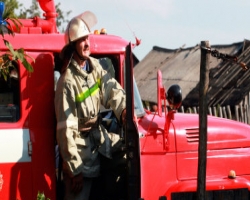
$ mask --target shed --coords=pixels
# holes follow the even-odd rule
[[[154,46],[152,50],[135,66],[134,71],[135,77],[143,102],[156,103],[157,101],[157,71],[161,70],[162,74],[163,84],[166,90],[173,84],[178,84],[182,89],[183,100],[182,105],[186,108],[192,106],[198,106],[199,99],[200,59],[200,45],[195,45],[197,46],[186,48],[170,49]],[[247,98],[249,102],[250,80],[250,70],[243,71],[238,63],[234,62],[224,61],[211,56],[209,66],[209,79],[208,104],[209,106],[220,105],[233,105],[238,104]],[[250,66],[250,40],[243,40],[245,41],[226,45],[211,45],[211,50],[216,50],[222,53],[238,57],[238,62],[243,62],[248,66]]]

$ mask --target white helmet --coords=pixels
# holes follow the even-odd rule
[[[71,19],[67,26],[64,37],[65,41],[65,45],[63,48],[62,53],[62,57],[65,49],[66,49],[68,45],[77,40],[90,34],[91,32],[90,28],[91,29],[97,22],[97,19],[94,13],[90,12],[91,11],[87,11]]]

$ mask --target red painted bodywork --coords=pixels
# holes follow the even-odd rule
[[[163,140],[165,118],[156,115],[152,122],[152,116],[147,116],[138,120],[138,126],[140,134],[144,135],[141,139],[141,154],[142,194],[145,199],[154,199],[162,195],[166,195],[170,200],[172,192],[179,192],[196,191],[197,184],[198,156],[199,123],[197,114],[185,114],[175,113],[170,125],[169,131],[165,133],[165,140]],[[221,190],[242,188],[246,188],[250,189],[250,156],[249,152],[250,148],[250,134],[249,125],[225,119],[208,116],[208,122],[207,161],[207,168],[206,175],[207,179],[206,190]],[[228,179],[229,170],[234,170],[237,176],[236,179]],[[164,149],[164,141],[166,147]]]
[[[26,200],[36,199],[37,191],[43,192],[52,200],[56,199],[56,184],[54,144],[55,140],[54,89],[54,53],[59,53],[64,45],[64,36],[58,32],[55,26],[55,17],[54,2],[50,0],[39,1],[46,14],[47,19],[41,20],[37,18],[29,20],[21,20],[24,25],[20,33],[16,33],[14,37],[6,35],[5,39],[9,41],[15,49],[24,48],[26,53],[35,59],[34,68],[34,72],[30,74],[20,65],[20,83],[21,99],[20,109],[21,117],[19,121],[14,123],[0,123],[0,134],[2,129],[29,129],[30,139],[32,143],[32,149],[31,162],[4,163],[0,162],[0,176],[2,173],[4,182],[0,191],[0,199],[7,200],[11,199]],[[144,116],[138,117],[137,122],[140,139],[141,171],[141,198],[147,200],[158,199],[166,194],[167,200],[171,199],[171,193],[178,192],[195,191],[197,186],[196,180],[197,176],[199,120],[198,115],[174,113],[174,112],[155,114],[147,111]],[[207,186],[207,190],[220,190],[242,188],[250,189],[250,126],[238,122],[208,116]],[[125,49],[129,42],[117,36],[107,35],[90,35],[91,51],[93,55],[102,55],[112,54],[117,56],[119,60],[118,66],[120,85],[124,86],[124,77],[123,70],[125,55]],[[235,170],[237,176],[234,180],[228,178],[229,170]],[[0,46],[1,53],[7,50],[1,41]]]

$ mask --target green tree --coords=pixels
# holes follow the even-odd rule
[[[29,9],[23,8],[23,4],[20,3],[16,0],[0,0],[0,1],[4,2],[5,6],[5,9],[2,17],[3,21],[0,22],[0,34],[2,37],[5,45],[9,50],[9,52],[4,53],[0,55],[0,76],[3,76],[6,81],[10,71],[9,70],[14,67],[14,62],[16,62],[20,61],[29,72],[33,72],[33,68],[32,65],[28,62],[26,58],[28,57],[32,59],[32,58],[28,56],[25,52],[23,48],[22,48],[15,50],[12,46],[8,41],[4,39],[4,35],[6,34],[10,34],[14,36],[14,32],[7,26],[5,26],[9,24],[8,20],[11,20],[17,28],[21,24],[18,18],[22,18],[24,19],[28,18],[32,18],[35,16],[41,16],[41,12],[42,12],[37,1],[36,0],[32,0],[32,4]],[[56,11],[58,14],[56,21],[58,29],[64,32],[64,28],[61,26],[65,23],[69,21],[65,18],[72,12],[70,11],[66,12],[66,13],[61,10],[60,8],[60,4],[59,2],[56,6]],[[18,15],[14,13],[16,9],[20,9],[20,13]]]
[[[23,19],[33,18],[35,16],[41,16],[41,11],[38,3],[37,0],[32,0],[32,4],[31,4],[30,8],[26,8],[22,7],[20,8],[20,12],[17,16],[18,18]]]
[[[8,77],[10,72],[10,69],[15,68],[15,64],[13,63],[17,63],[19,60],[29,72],[33,72],[33,68],[31,64],[27,61],[27,57],[31,58],[25,52],[23,48],[18,49],[14,50],[14,49],[10,43],[5,39],[4,38],[5,34],[9,34],[13,36],[14,36],[14,33],[12,29],[8,27],[9,23],[8,20],[12,21],[16,27],[17,28],[17,30],[21,23],[19,21],[16,17],[14,13],[14,9],[21,5],[15,0],[7,0],[3,3],[5,3],[5,7],[1,22],[0,23],[0,34],[6,47],[9,49],[9,52],[2,53],[0,56],[0,76],[3,76],[6,81]]]
[[[69,22],[68,17],[72,11],[68,11],[64,12],[60,9],[60,4],[61,6],[60,1],[56,6],[56,11],[58,14],[56,22],[57,24],[58,29],[62,32],[66,31],[65,30],[65,27],[64,29],[63,24],[65,24]]]
[[[39,3],[38,4],[37,0],[32,0],[32,6],[31,4],[30,8],[25,8],[21,7],[20,10],[20,14],[19,12],[18,18],[26,19],[27,18],[34,18],[32,17],[37,16],[41,17],[42,13],[41,8],[40,10]],[[58,15],[56,19],[57,26],[59,30],[59,31],[64,32],[64,30],[65,30],[63,26],[64,24],[69,22],[70,21],[66,18],[70,15],[71,11],[69,11],[63,12],[60,8],[61,3],[59,1],[59,3],[55,5],[56,11]]]
[[[5,6],[5,10],[3,14],[3,19],[10,18],[15,18],[17,17],[14,12],[16,8],[17,9],[20,8],[24,5],[20,3],[16,0],[0,0],[0,1],[4,2]]]

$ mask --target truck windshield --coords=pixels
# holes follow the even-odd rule
[[[133,78],[133,86],[134,90],[133,88],[134,92],[134,111],[137,117],[140,117],[144,116],[145,113],[142,102],[138,88],[134,77]]]

